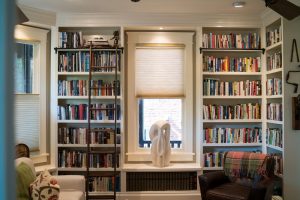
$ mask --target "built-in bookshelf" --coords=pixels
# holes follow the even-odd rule
[[[202,154],[200,159],[204,170],[218,170],[222,169],[222,161],[225,152],[230,150],[245,151],[256,151],[261,152],[263,148],[263,141],[264,133],[262,127],[262,104],[264,95],[265,85],[262,81],[263,73],[263,57],[265,49],[261,49],[261,30],[258,28],[216,28],[209,27],[202,29],[202,44],[200,51],[202,59],[201,76],[201,100],[203,103],[201,110],[202,121],[201,128],[201,150]]]
[[[266,55],[265,53],[266,61],[266,95],[266,126],[265,134],[266,140],[266,152],[275,155],[276,161],[275,174],[282,177],[283,167],[283,153],[284,145],[284,113],[283,104],[284,99],[283,68],[283,59],[282,24],[282,20],[281,18],[269,24],[265,27],[266,43]]]
[[[87,189],[87,193],[90,199],[110,196],[114,196],[114,187],[116,187],[116,192],[121,191],[121,165],[122,161],[121,150],[122,128],[121,108],[122,104],[122,87],[121,83],[122,61],[122,55],[123,49],[115,46],[113,38],[115,31],[120,31],[120,27],[58,27],[58,45],[55,49],[57,57],[56,76],[56,95],[57,118],[56,122],[57,128],[56,137],[57,145],[57,156],[56,161],[59,174],[82,174],[86,176]]]

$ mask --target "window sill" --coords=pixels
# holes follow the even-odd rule
[[[32,160],[34,164],[39,164],[48,162],[47,161],[47,159],[49,155],[48,153],[42,153],[44,154],[33,155],[29,157],[32,159]]]
[[[39,174],[45,170],[47,170],[52,174],[54,173],[55,175],[57,168],[53,165],[41,165],[43,166],[39,166],[35,167],[36,174]]]
[[[162,168],[153,166],[150,162],[149,164],[124,164],[123,167],[123,171],[145,172],[153,172],[160,171],[158,172],[171,171],[175,171],[173,172],[180,171],[201,171],[202,169],[199,163],[170,163],[170,165]]]
[[[195,155],[195,153],[181,152],[172,152],[171,155],[171,162],[192,162]],[[132,153],[126,153],[126,154],[128,157],[128,161],[136,161],[134,162],[140,161],[138,162],[145,161],[151,161],[151,154],[148,152],[134,152]]]

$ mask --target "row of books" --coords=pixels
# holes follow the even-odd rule
[[[260,38],[259,34],[254,32],[254,33],[243,34],[239,33],[221,34],[211,33],[207,33],[203,34],[203,47],[206,48],[231,48],[252,49],[256,49],[260,48]]]
[[[115,188],[117,192],[120,192],[120,184],[121,184],[120,180],[120,176],[118,175],[115,177],[109,177],[97,176],[89,177],[88,182],[88,186],[89,192],[113,192],[114,190],[114,185],[116,181],[116,188]]]
[[[282,121],[282,104],[280,103],[270,103],[268,104],[267,105],[267,119],[270,120]]]
[[[283,137],[282,133],[282,129],[276,128],[268,128],[266,131],[266,143],[270,145],[281,147],[283,147],[282,145]]]
[[[228,143],[226,144],[235,143],[261,143],[262,141],[262,133],[261,128],[207,128],[203,130],[204,135],[203,133],[204,138],[203,143],[216,143],[221,144]]]
[[[271,30],[267,30],[266,35],[266,39],[267,47],[277,43],[281,41],[282,39],[281,29],[281,25]]]
[[[281,95],[282,93],[282,80],[278,78],[273,78],[271,79],[267,79],[266,85],[267,91],[266,91],[268,96],[275,95]]]
[[[59,32],[59,42],[58,47],[61,48],[78,48],[83,46],[83,37],[82,32]]]
[[[58,144],[87,144],[87,135],[88,129],[86,128],[79,128],[65,127],[61,127],[59,128],[58,129]],[[115,133],[114,129],[106,128],[93,128],[91,132],[90,133],[90,144],[114,144],[114,138],[116,134],[116,143],[120,145],[120,128],[117,128]]]
[[[89,87],[88,80],[58,80],[58,96],[87,96],[88,94]],[[96,80],[92,80],[91,82],[92,92],[92,96],[113,96],[115,91],[114,88],[116,85],[116,96],[120,95],[120,83],[119,81],[113,82],[115,81]]]
[[[166,191],[193,190],[197,190],[197,172],[188,172],[182,171],[180,172],[130,172],[126,173],[126,191]]]
[[[219,79],[207,78],[203,80],[203,95],[208,96],[257,96],[261,95],[261,82],[260,80],[256,80],[250,81],[251,80],[240,81],[228,82],[220,81]]]
[[[261,117],[261,105],[257,103],[253,104],[249,103],[248,104],[228,105],[204,105],[203,107],[203,111],[204,119],[207,120],[211,120],[232,119],[260,119]]]
[[[58,167],[65,168],[83,168],[87,166],[87,153],[83,151],[79,151],[67,150],[63,149],[65,150],[59,150],[58,153]],[[90,154],[89,157],[89,163],[90,168],[109,168],[113,167],[114,163],[114,155],[112,154],[106,153],[108,154]],[[119,154],[117,154],[117,167],[119,167]]]
[[[61,106],[57,106],[58,121],[59,120],[87,120],[89,112],[88,111],[88,105],[86,104],[81,104],[77,105],[73,104],[66,104],[68,105]],[[96,110],[91,110],[90,115],[90,119],[95,120],[114,120],[115,116],[115,104],[105,104],[99,103],[101,104],[91,104],[91,109],[95,109]],[[116,114],[117,120],[120,120],[120,105],[117,105],[116,110]]]
[[[90,53],[88,52],[84,52],[78,51],[80,52],[60,52],[59,55],[58,72],[89,72],[90,68],[90,66],[100,66],[100,68],[94,68],[93,71],[100,72],[111,72],[115,71],[115,67],[117,67],[119,72],[120,70],[120,53],[116,54],[115,52],[111,51],[106,51],[92,52],[91,61],[90,58]],[[117,58],[118,55],[118,60]]]
[[[261,58],[259,57],[229,57],[227,56],[223,57],[207,56],[203,56],[203,71],[208,72],[260,72],[261,70]]]
[[[269,71],[275,69],[282,68],[282,53],[280,52],[275,52],[275,53],[267,55],[266,61],[267,65],[267,70]]]
[[[204,167],[221,167],[223,166],[224,154],[223,152],[207,152],[209,153],[204,153],[203,160],[204,158]]]

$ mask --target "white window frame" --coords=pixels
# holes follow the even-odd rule
[[[183,122],[183,126],[182,149],[172,149],[171,154],[171,161],[174,162],[183,162],[181,161],[190,162],[195,161],[195,149],[193,141],[195,137],[194,129],[193,104],[194,106],[193,95],[194,66],[193,59],[194,49],[193,42],[194,32],[126,32],[127,36],[127,72],[126,76],[127,82],[127,132],[127,139],[126,137],[127,145],[126,155],[128,161],[151,161],[150,149],[143,148],[139,148],[139,142],[138,138],[139,134],[138,129],[138,98],[136,97],[135,84],[135,50],[137,46],[142,45],[183,45],[185,46],[184,57],[185,60],[184,65],[184,97],[182,98]]]
[[[34,84],[33,83],[32,94],[40,94],[40,128],[39,151],[31,153],[31,156],[30,156],[34,163],[46,163],[49,155],[46,148],[47,146],[47,129],[46,131],[47,123],[47,102],[46,104],[47,96],[47,79],[46,75],[47,67],[47,59],[46,55],[47,47],[47,35],[49,31],[37,28],[30,27],[26,26],[18,25],[15,28],[15,40],[26,43],[31,43],[38,44],[38,50],[33,54],[37,55],[34,62],[39,63],[39,67],[35,67],[34,70],[33,80]]]

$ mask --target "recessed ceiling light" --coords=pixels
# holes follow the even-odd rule
[[[163,27],[159,27],[160,31],[161,30],[165,29]]]
[[[243,1],[234,1],[236,2],[232,2],[234,3],[232,4],[235,8],[239,8],[244,7],[246,3]]]

